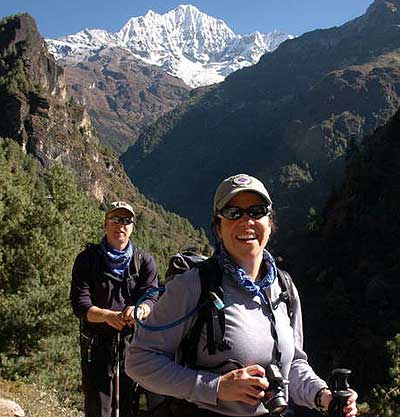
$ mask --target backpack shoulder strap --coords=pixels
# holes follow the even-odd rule
[[[201,284],[201,294],[200,298],[203,298],[199,301],[202,301],[209,297],[210,291],[216,293],[223,300],[222,277],[222,272],[215,258],[211,257],[204,261],[198,266]]]
[[[86,250],[90,251],[90,253],[91,253],[95,252],[100,253],[100,245],[96,243],[88,243],[86,246]]]
[[[143,256],[143,251],[139,248],[138,247],[134,247],[133,255],[131,263],[131,269],[130,271],[131,275],[135,276],[139,276],[140,268],[142,264],[144,255]]]
[[[222,302],[224,298],[224,291],[222,287],[222,272],[214,256],[203,262],[199,267],[200,277],[202,288],[202,294],[201,298],[205,301],[206,299],[211,300],[204,309],[206,327],[207,331],[207,350],[210,355],[216,354],[217,349],[221,351],[226,350],[228,347],[224,339],[225,329],[225,314],[222,308],[216,308],[215,299],[217,296]]]
[[[89,262],[89,277],[90,281],[89,284],[90,288],[93,288],[95,284],[94,281],[100,276],[100,272],[101,266],[100,267],[101,259],[101,254],[100,245],[95,243],[88,243],[85,248],[86,253],[87,251]],[[81,339],[85,334],[87,323],[86,319],[80,316],[80,331]]]
[[[95,243],[89,243],[86,245],[86,249],[89,255],[90,262],[91,268],[91,272],[94,277],[98,276],[100,271],[101,253],[100,245]]]
[[[294,290],[293,281],[291,277],[287,271],[282,270],[278,268],[278,277],[280,286],[282,291],[277,301],[278,305],[282,300],[286,303],[288,314],[292,325],[294,314],[294,301],[295,297]]]
[[[217,349],[223,351],[231,348],[224,339],[225,327],[225,315],[223,310],[218,310],[215,305],[211,300],[210,292],[214,292],[223,301],[222,276],[222,272],[217,263],[215,258],[211,257],[203,262],[198,266],[201,286],[201,293],[198,301],[198,305],[202,304],[209,300],[204,307],[199,310],[198,316],[193,326],[184,340],[182,344],[182,361],[185,366],[194,368],[197,363],[197,351],[201,333],[204,326],[206,324],[207,338],[207,343],[205,347],[210,355],[215,354]]]

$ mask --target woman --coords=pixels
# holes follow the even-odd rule
[[[259,416],[268,415],[264,404],[271,382],[266,373],[271,364],[278,365],[278,371],[289,380],[288,388],[290,399],[299,405],[326,411],[332,398],[326,383],[316,375],[308,363],[306,354],[302,350],[302,324],[300,304],[296,290],[295,294],[294,317],[289,321],[286,303],[279,303],[274,311],[270,302],[279,299],[281,291],[274,260],[266,248],[272,229],[271,215],[272,201],[263,184],[256,178],[243,174],[224,179],[215,193],[213,208],[213,227],[218,240],[214,256],[222,272],[222,285],[224,292],[225,333],[224,338],[231,348],[211,354],[201,348],[207,335],[202,334],[202,342],[198,346],[196,370],[180,366],[174,359],[179,351],[181,342],[194,323],[195,317],[174,328],[159,332],[140,329],[128,349],[126,367],[128,374],[146,388],[158,393],[185,400],[186,407],[172,407],[173,417],[194,416]],[[164,324],[186,315],[197,303],[201,292],[198,268],[194,268],[168,283],[166,292],[155,307],[146,324],[155,326]],[[346,417],[353,417],[357,411],[355,400],[357,395],[354,391],[344,410]]]

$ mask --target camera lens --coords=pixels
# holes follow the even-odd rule
[[[285,398],[281,396],[274,396],[267,401],[263,401],[264,405],[268,411],[272,414],[277,414],[281,413],[285,411],[287,407],[287,403]]]
[[[287,406],[287,404],[284,398],[275,398],[269,405],[268,410],[269,410],[271,414],[278,414],[282,413],[286,410]]]
[[[262,401],[265,407],[271,415],[279,415],[285,411],[288,405],[286,399],[286,388],[289,381],[284,378],[281,373],[279,368],[275,364],[270,364],[266,369],[266,374],[270,384],[269,389],[265,393],[264,397]]]

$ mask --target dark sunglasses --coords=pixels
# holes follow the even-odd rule
[[[130,225],[131,224],[134,222],[134,218],[132,217],[126,217],[114,216],[107,219],[108,220],[116,224]]]
[[[218,211],[218,216],[230,220],[237,220],[241,218],[245,213],[253,219],[259,219],[271,213],[271,207],[266,205],[255,205],[249,207],[246,209],[239,207],[227,206]]]

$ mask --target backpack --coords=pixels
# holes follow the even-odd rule
[[[167,283],[177,275],[181,274],[190,269],[194,267],[198,267],[201,263],[207,259],[207,257],[203,255],[198,254],[189,249],[182,252],[176,254],[170,259],[169,263],[168,268],[165,275],[165,282]]]
[[[166,275],[166,282],[172,280],[175,276],[193,268],[198,268],[199,272],[201,287],[201,293],[197,305],[198,306],[205,304],[205,306],[199,310],[198,317],[189,332],[184,338],[181,343],[182,356],[180,362],[186,366],[192,368],[196,368],[197,358],[197,349],[203,327],[206,325],[207,337],[206,347],[209,355],[216,354],[217,349],[220,351],[230,350],[232,346],[224,339],[225,329],[225,315],[223,307],[224,292],[222,286],[222,272],[217,262],[216,258],[212,256],[208,258],[191,251],[184,251],[173,256],[170,260]],[[272,303],[273,310],[276,310],[281,302],[285,302],[291,325],[293,326],[294,310],[293,306],[294,302],[294,291],[293,282],[289,274],[285,271],[278,269],[278,279],[282,291],[278,298]],[[215,298],[222,302],[222,308],[215,302],[206,302],[207,300],[215,301]]]

